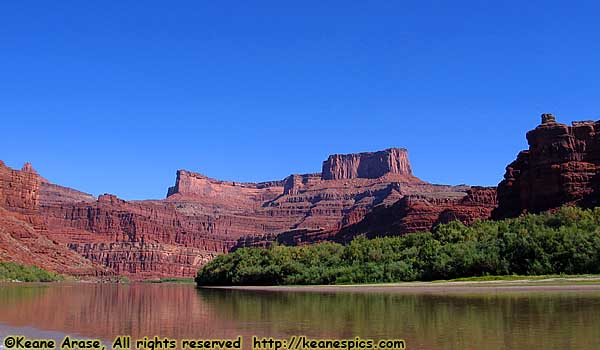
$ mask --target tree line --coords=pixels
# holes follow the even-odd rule
[[[499,221],[485,220],[466,226],[457,221],[435,227],[431,232],[412,233],[401,236],[367,239],[359,236],[346,245],[328,242],[304,246],[288,246],[274,245],[269,248],[243,248],[229,254],[219,256],[199,270],[196,279],[197,284],[203,286],[230,285],[287,285],[385,283],[405,281],[427,281],[493,275],[600,274],[600,208],[582,209],[575,207],[564,207],[552,213],[531,214],[516,218]],[[389,232],[382,232],[380,236],[389,236]]]

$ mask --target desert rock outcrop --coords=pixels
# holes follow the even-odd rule
[[[585,207],[596,206],[598,201],[600,178],[600,122],[589,121],[573,122],[571,126],[558,123],[552,114],[544,114],[540,125],[527,133],[529,149],[520,152],[515,161],[507,166],[503,181],[498,186],[498,209],[494,211],[494,218],[514,217],[526,212],[536,213],[566,204],[577,204]]]

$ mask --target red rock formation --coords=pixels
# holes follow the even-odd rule
[[[127,275],[135,279],[157,277],[184,276],[192,276],[199,267],[217,254],[226,253],[236,240],[215,229],[220,226],[219,220],[208,216],[187,216],[177,211],[176,204],[166,201],[138,201],[130,202],[122,200],[113,195],[100,195],[97,201],[92,202],[54,203],[42,203],[40,211],[47,227],[49,236],[94,262],[103,265],[120,274]]]
[[[148,243],[142,242],[119,242],[97,243],[69,243],[68,247],[75,251],[88,260],[102,264],[119,274],[130,276],[136,279],[150,279],[159,277],[180,276],[190,277],[195,275],[198,269],[217,255],[215,251],[207,252],[208,245],[201,248],[190,247],[180,244]]]
[[[284,188],[283,195],[298,195],[302,191],[309,187],[315,185],[321,181],[321,173],[316,173],[314,174],[302,174],[300,175],[296,174],[288,176],[284,181]]]
[[[498,185],[498,208],[493,214],[495,218],[513,217],[525,212],[538,212],[568,204],[578,204],[584,206],[598,205],[598,188],[600,184],[600,121],[574,122],[571,127],[557,122],[552,114],[543,114],[542,124],[527,133],[529,150],[520,152],[516,160],[507,166],[503,181]]]
[[[0,202],[6,209],[21,213],[33,225],[31,229],[17,228],[24,234],[36,234],[71,254],[76,253],[92,266],[102,265],[107,271],[128,276],[134,279],[179,276],[191,277],[200,266],[214,257],[241,246],[265,246],[276,240],[286,244],[303,244],[332,238],[341,228],[360,226],[365,216],[375,207],[387,207],[404,198],[400,203],[418,203],[402,210],[411,210],[399,225],[400,233],[430,228],[433,222],[455,217],[466,222],[485,215],[487,208],[477,211],[477,200],[486,196],[466,195],[468,186],[432,185],[412,176],[406,150],[390,149],[379,152],[332,156],[324,163],[323,174],[292,175],[283,180],[258,183],[243,183],[218,180],[184,170],[178,171],[175,185],[169,189],[166,200],[144,201],[125,201],[109,194],[95,198],[84,193],[49,183],[40,177],[29,167],[20,172],[0,166]],[[441,217],[442,210],[453,210]]]
[[[449,208],[442,211],[439,215],[437,221],[431,226],[448,223],[452,221],[460,221],[467,225],[471,224],[476,220],[490,219],[492,211],[497,207],[497,189],[494,187],[480,187],[476,186],[467,191],[467,195],[460,199],[456,204]]]
[[[39,213],[40,194],[43,180],[27,162],[20,171],[10,169],[0,162],[0,261],[10,261],[22,264],[39,266],[55,272],[82,277],[95,277],[110,276],[112,272],[100,266],[95,264],[50,238],[47,234],[47,230],[43,218]]]
[[[338,154],[329,156],[327,160],[323,162],[322,180],[348,179],[361,178],[376,179],[389,173],[413,176],[408,158],[408,153],[406,149],[392,148],[382,151],[340,155]]]
[[[466,224],[470,224],[477,219],[486,219],[490,217],[492,211],[496,206],[496,189],[488,187],[473,187],[464,194],[455,193],[442,193],[411,195],[406,196],[391,206],[380,206],[375,208],[359,222],[342,229],[333,239],[340,242],[348,242],[357,236],[363,235],[369,238],[387,236],[395,236],[409,233],[430,231],[436,225],[456,220],[460,221]]]
[[[0,206],[10,210],[21,212],[29,212],[33,211],[37,208],[39,200],[40,180],[39,176],[29,163],[25,163],[20,172],[7,167],[0,160]]]
[[[185,198],[198,199],[204,199],[210,202],[220,202],[226,205],[234,202],[238,205],[245,205],[253,207],[262,202],[273,199],[282,193],[283,181],[275,181],[259,183],[248,183],[225,181],[210,178],[200,174],[184,170],[178,170],[175,186],[169,188],[167,197],[175,196],[174,200]]]
[[[48,205],[50,203],[58,205],[62,203],[75,203],[79,202],[90,203],[97,201],[95,197],[91,195],[69,188],[53,184],[43,180],[40,184],[40,201]]]

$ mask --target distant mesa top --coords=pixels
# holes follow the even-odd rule
[[[278,187],[283,187],[283,194],[295,194],[298,188],[321,181],[332,180],[359,179],[378,179],[390,174],[395,181],[422,182],[413,176],[408,156],[408,151],[403,148],[390,148],[381,151],[346,154],[337,154],[331,155],[322,163],[322,173],[310,174],[293,174],[282,180],[269,181],[257,183],[248,183],[218,180],[192,171],[178,170],[175,185],[168,189],[167,198],[176,195],[184,196],[221,197],[230,197],[233,192],[237,193],[241,190],[262,189],[270,188],[274,191],[279,191]]]
[[[341,154],[330,155],[327,160],[323,162],[322,173],[322,180],[346,179],[361,178],[373,179],[381,177],[389,173],[393,173],[412,176],[412,172],[408,158],[408,150],[401,148],[392,148],[381,151],[339,155]]]

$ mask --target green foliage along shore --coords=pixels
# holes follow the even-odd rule
[[[32,266],[26,266],[10,262],[0,262],[0,282],[10,282],[14,281],[27,282],[51,282],[63,280],[63,276]]]
[[[229,254],[219,256],[203,267],[197,274],[196,283],[201,286],[236,285],[299,285],[322,284],[383,283],[405,281],[426,281],[478,276],[495,275],[600,274],[600,208],[589,210],[572,207],[564,207],[554,213],[547,213],[500,221],[479,221],[468,227],[457,221],[436,227],[432,232],[417,233],[396,237],[387,237],[368,240],[359,236],[346,246],[335,243],[323,243],[297,247],[275,246],[268,249],[244,248]]]

